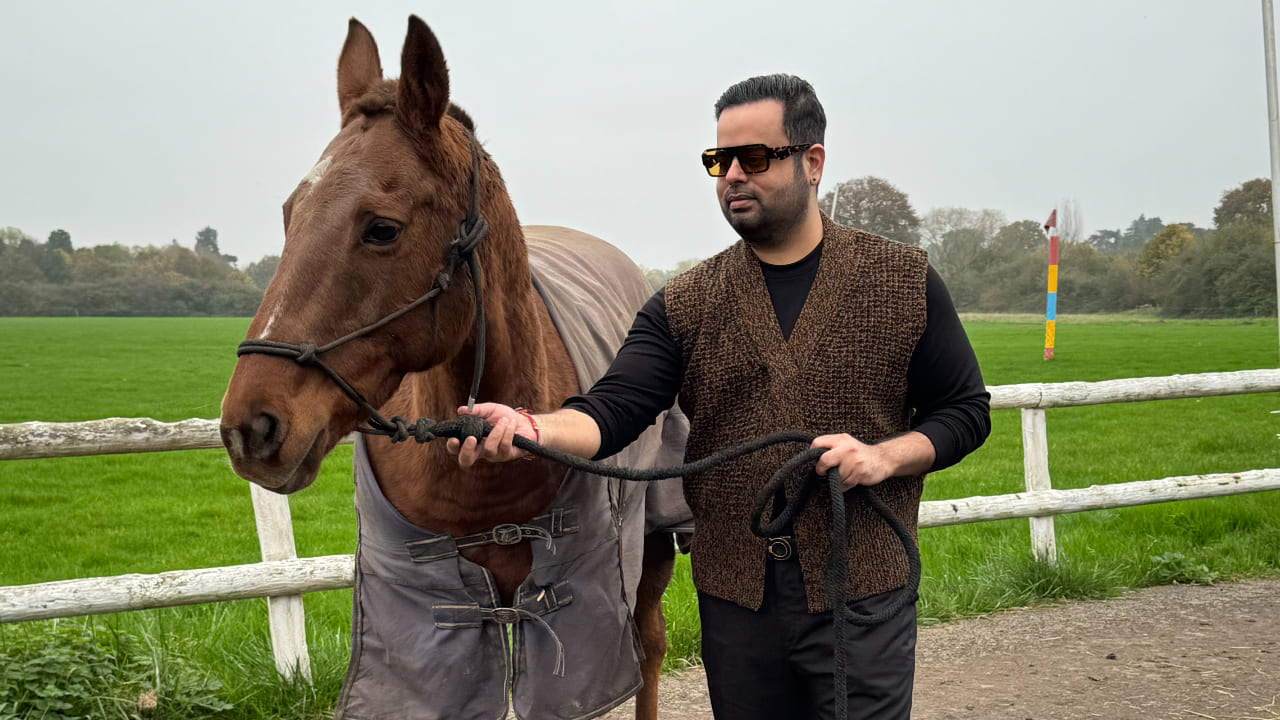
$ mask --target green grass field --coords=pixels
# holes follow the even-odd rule
[[[259,557],[247,485],[232,474],[220,450],[0,463],[0,585],[255,562]],[[313,689],[276,682],[267,639],[265,601],[259,600],[0,627],[0,662],[43,658],[22,681],[30,685],[75,674],[73,670],[104,662],[117,682],[68,692],[63,716],[126,717],[113,709],[150,689],[158,692],[165,713],[148,717],[323,718],[335,699],[348,657],[349,590],[307,595],[308,638],[316,683]],[[920,610],[923,623],[1030,603],[1112,595],[1127,587],[1173,582],[1201,582],[1280,573],[1280,492],[1060,516],[1057,521],[1060,564],[1051,570],[1031,562],[1025,519],[925,530],[920,534],[924,566]],[[172,419],[215,417],[247,319],[57,319],[0,319],[0,424],[31,420],[72,421],[115,416]],[[1273,394],[1049,410],[1050,470],[1057,488],[1277,466],[1280,398]],[[988,384],[1089,380],[1276,367],[1276,321],[1168,321],[1126,316],[1059,320],[1056,360],[1041,361],[1042,323],[1032,318],[965,318]],[[315,486],[290,498],[300,556],[354,551],[349,449],[340,448],[327,461]],[[1022,463],[1018,412],[998,411],[989,442],[961,465],[928,478],[927,500],[1021,491]],[[667,594],[672,666],[696,658],[699,633],[686,560]],[[20,691],[0,675],[0,719]],[[82,697],[94,698],[96,710],[74,705]]]

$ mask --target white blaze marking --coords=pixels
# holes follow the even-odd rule
[[[302,182],[307,184],[313,186],[321,180],[333,160],[330,154],[321,159],[309,172],[303,179]],[[283,300],[276,305],[268,317],[267,321],[258,339],[267,339],[274,323],[279,313],[280,308],[283,304]]]
[[[278,305],[269,316],[261,334],[260,335],[259,339],[268,339],[272,326],[278,314]]]
[[[332,156],[326,156],[317,163],[304,178],[302,182],[313,185],[320,181],[332,161]]]
[[[285,298],[281,297],[276,303],[274,307],[271,311],[261,333],[257,339],[265,340],[269,338],[272,327],[280,312],[285,303]]]

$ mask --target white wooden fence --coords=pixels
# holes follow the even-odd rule
[[[1045,409],[1125,402],[1280,392],[1280,370],[1245,371],[1087,382],[991,386],[992,410],[1021,408],[1026,493],[925,502],[920,507],[919,526],[925,528],[1012,518],[1030,518],[1032,551],[1040,561],[1056,562],[1053,516],[1068,513],[1280,489],[1280,469],[1260,469],[1234,473],[1173,477],[1054,491],[1050,484]],[[264,597],[268,598],[271,636],[277,669],[288,678],[297,672],[311,679],[300,594],[353,586],[353,555],[296,558],[287,498],[250,486],[264,561],[246,565],[48,582],[21,586],[0,587],[0,622],[16,622]],[[221,447],[217,421],[196,419],[166,424],[148,419],[109,419],[78,423],[28,423],[0,425],[0,461],[5,460],[162,451]]]

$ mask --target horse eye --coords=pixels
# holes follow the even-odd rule
[[[399,223],[383,218],[375,218],[366,228],[362,237],[363,242],[375,245],[386,245],[396,242],[402,229]]]

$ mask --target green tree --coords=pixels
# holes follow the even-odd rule
[[[70,234],[66,231],[62,229],[56,229],[50,233],[46,245],[49,249],[63,252],[69,254],[73,251]]]
[[[645,269],[643,271],[652,288],[656,291],[662,288],[669,279],[692,268],[703,261],[695,258],[679,261],[673,270]]]
[[[946,283],[956,307],[968,310],[975,309],[982,289],[982,275],[985,268],[984,245],[986,240],[980,231],[970,228],[963,228],[947,232],[940,242],[930,247],[930,263]]]
[[[218,245],[218,232],[210,226],[207,226],[197,233],[194,249],[197,256],[215,259],[227,265],[234,265],[238,259],[234,256],[225,255],[220,252]]]
[[[1134,262],[1131,255],[1118,255],[1105,253],[1089,242],[1063,244],[1060,248],[1058,287],[1058,307],[1072,313],[1119,312],[1152,302],[1143,292],[1142,286],[1132,268]],[[1041,271],[1039,309],[1043,310],[1045,272]]]
[[[1272,222],[1271,193],[1271,183],[1269,179],[1257,178],[1243,183],[1238,187],[1224,192],[1220,202],[1214,212],[1215,227],[1222,228],[1232,224],[1241,223],[1257,224],[1270,226]]]
[[[919,219],[906,194],[884,179],[868,176],[838,184],[836,190],[829,192],[819,200],[819,207],[830,216],[836,223],[869,232],[911,245],[920,245]],[[833,201],[837,206],[832,214]]]
[[[268,255],[255,262],[249,264],[245,270],[245,272],[253,282],[258,289],[265,291],[267,287],[274,275],[281,257],[277,255]]]
[[[1034,254],[1038,255],[1045,251],[1048,242],[1040,224],[1032,220],[1024,220],[1004,225],[995,234],[988,245],[995,254],[1002,256],[1013,257]]]
[[[1267,224],[1236,222],[1216,231],[1212,236],[1211,251],[1217,256],[1213,260],[1220,268],[1213,285],[1217,311],[1221,315],[1231,317],[1276,316],[1275,258],[1271,226]]]
[[[1156,276],[1164,264],[1184,251],[1190,246],[1194,238],[1191,232],[1184,226],[1175,224],[1167,226],[1157,233],[1144,245],[1137,262],[1137,271],[1139,275],[1149,278]]]
[[[41,248],[36,260],[44,278],[47,282],[55,284],[64,284],[72,280],[69,265],[69,253],[47,244]]]
[[[1164,224],[1159,217],[1146,218],[1142,213],[1138,218],[1132,221],[1121,236],[1115,248],[1115,252],[1136,252],[1141,250],[1154,235],[1164,228]]]
[[[1118,229],[1114,230],[1104,229],[1096,231],[1086,239],[1086,243],[1103,254],[1112,254],[1118,252],[1118,248],[1122,246],[1123,232]]]
[[[116,244],[77,249],[70,255],[69,268],[72,282],[83,283],[100,283],[113,278],[120,278],[126,276],[134,258],[127,247]]]
[[[32,241],[32,238],[16,227],[9,226],[9,227],[0,228],[0,247],[17,247],[25,240]]]
[[[4,248],[0,262],[0,280],[18,283],[29,283],[40,280],[44,275],[39,262],[44,250],[29,237],[16,228],[8,227],[0,230],[0,248]]]
[[[194,248],[197,255],[221,256],[218,244],[218,232],[208,225],[197,233]]]
[[[984,238],[984,244],[992,238],[1007,221],[1003,213],[992,209],[974,210],[958,207],[933,208],[923,216],[920,227],[921,238],[927,248],[941,243],[946,234],[952,231],[964,229],[977,231]]]
[[[1162,314],[1170,316],[1222,317],[1266,316],[1275,314],[1275,261],[1270,228],[1266,225],[1247,222],[1234,222],[1214,231],[1204,240],[1196,240],[1186,249],[1164,264],[1152,290]]]

